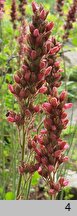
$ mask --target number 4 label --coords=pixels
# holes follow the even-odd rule
[[[71,210],[70,203],[68,203],[65,208],[66,209],[69,211]]]

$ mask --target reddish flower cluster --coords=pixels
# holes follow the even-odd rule
[[[44,120],[44,128],[40,133],[39,135],[35,136],[31,143],[29,141],[29,147],[34,149],[36,155],[35,157],[39,164],[39,168],[38,171],[40,175],[47,179],[50,186],[50,191],[52,191],[52,193],[57,193],[61,188],[61,186],[65,186],[65,184],[60,185],[60,180],[56,184],[53,177],[54,175],[57,171],[60,165],[61,164],[68,161],[68,157],[64,155],[65,150],[69,147],[66,141],[63,141],[60,137],[62,130],[66,128],[66,126],[68,123],[67,115],[65,112],[65,105],[67,96],[67,92],[65,91],[64,91],[59,95],[61,96],[58,95],[57,88],[54,87],[52,91],[51,97],[50,95],[49,97],[49,101],[45,103],[42,105],[42,109],[46,112],[46,117]],[[69,105],[68,103],[68,107],[72,107]]]
[[[5,0],[0,0],[0,21],[2,19],[4,11],[4,6]]]
[[[10,12],[11,19],[12,25],[13,23],[13,28],[16,29],[16,25],[17,17],[17,13],[16,0],[12,0],[11,9],[11,14]]]
[[[31,162],[31,164],[26,164],[23,162],[22,162],[20,167],[19,165],[19,171],[22,176],[25,172],[27,174],[28,173],[33,174],[36,170],[37,172],[37,170],[39,167],[39,163],[36,163],[34,166]]]
[[[25,5],[27,4],[27,0],[19,0],[19,10],[21,15],[20,20],[22,20],[25,15]]]
[[[64,0],[56,0],[56,9],[60,16],[63,16],[63,12]]]
[[[7,121],[12,123],[15,122],[18,126],[24,123],[24,118],[19,114],[14,113],[16,112],[10,111],[6,114],[7,118]]]
[[[24,59],[25,54],[25,50],[26,44],[25,46],[26,38],[26,23],[25,19],[22,19],[21,24],[21,26],[19,28],[20,34],[18,38],[18,45],[19,49],[18,53],[19,57],[19,65],[21,65]]]
[[[57,60],[56,62],[57,54],[59,51],[61,47],[61,44],[57,42],[56,42],[55,38],[52,37],[52,38],[47,41],[45,45],[45,54],[44,61],[47,61],[47,65],[48,69],[47,67],[45,74],[45,78],[48,84],[48,93],[49,95],[51,91],[54,86],[57,87],[59,87],[61,84],[61,80],[60,82],[62,69],[60,69],[60,64]]]
[[[70,29],[74,28],[73,27],[73,23],[76,21],[77,7],[77,0],[73,0],[73,3],[71,7],[68,12],[65,25],[64,26],[65,34],[63,35],[63,39],[68,39],[69,33],[70,33]]]
[[[44,112],[46,116],[44,120],[44,129],[41,130],[39,135],[35,135],[33,139],[32,139],[30,134],[28,142],[28,149],[34,151],[35,155],[35,162],[31,164],[23,163],[19,168],[20,174],[28,173],[32,173],[38,170],[39,174],[44,177],[45,180],[47,180],[49,187],[49,194],[56,194],[63,186],[67,185],[67,181],[64,180],[64,178],[60,178],[56,184],[54,177],[59,167],[59,165],[68,160],[68,156],[64,156],[64,151],[68,148],[68,144],[60,138],[61,133],[63,129],[65,129],[68,123],[67,114],[65,113],[65,109],[70,108],[73,104],[66,104],[67,93],[64,91],[59,95],[57,89],[61,84],[60,80],[62,71],[59,63],[56,59],[57,58],[57,54],[61,48],[61,44],[56,41],[55,38],[49,38],[51,34],[51,31],[53,27],[53,22],[48,23],[46,20],[47,14],[48,16],[48,11],[45,11],[42,5],[38,6],[38,4],[32,1],[32,5],[33,13],[32,22],[29,27],[30,31],[29,34],[23,33],[24,36],[20,38],[19,43],[21,43],[23,47],[23,53],[25,57],[22,62],[20,69],[14,76],[15,84],[13,85],[9,85],[9,89],[13,95],[17,98],[20,108],[21,114],[17,114],[13,112],[9,112],[7,117],[9,122],[14,122],[19,126],[23,124],[25,125],[25,118],[32,118],[34,113]],[[48,94],[48,101],[42,104],[41,109],[39,105],[35,106],[33,103],[35,98],[38,93]],[[25,39],[26,42],[24,46]],[[20,58],[20,52],[19,55]],[[32,127],[33,129],[33,124]]]
[[[51,91],[53,86],[59,87],[60,85],[59,78],[60,80],[61,75],[61,71],[60,67],[59,62],[56,62],[56,56],[59,51],[61,46],[54,38],[48,39],[51,33],[51,31],[53,27],[53,22],[48,23],[45,20],[48,14],[48,11],[45,11],[42,6],[39,7],[36,3],[32,3],[32,7],[34,14],[33,18],[33,22],[30,25],[30,33],[26,35],[25,34],[19,39],[19,43],[21,42],[23,45],[23,52],[26,56],[23,64],[19,71],[18,71],[14,77],[15,81],[16,82],[14,86],[10,86],[10,89],[13,94],[20,100],[25,99],[34,95],[40,89],[40,92],[40,93],[44,93],[44,90],[46,90],[46,87],[44,86],[46,80],[48,84],[48,92],[50,92]],[[24,46],[22,37],[26,37],[27,41],[27,45],[25,48]],[[41,90],[40,88],[42,87],[43,84],[43,88]]]

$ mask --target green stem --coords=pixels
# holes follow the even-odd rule
[[[21,158],[22,156],[22,163],[24,161],[24,157],[25,149],[25,138],[24,125],[23,126],[23,136],[22,149],[22,153]],[[22,179],[22,175],[20,173],[19,179],[17,193],[17,198],[19,196],[20,192]]]
[[[30,189],[32,178],[32,176],[29,181],[27,192],[26,199],[28,200]]]
[[[56,180],[56,178],[55,180],[56,176],[54,172],[53,174],[53,181],[55,184]],[[56,200],[56,194],[53,194],[52,196],[52,200]]]

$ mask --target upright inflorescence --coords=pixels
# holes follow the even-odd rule
[[[67,15],[66,21],[64,27],[65,32],[63,36],[63,39],[68,39],[70,32],[70,31],[73,27],[73,23],[76,21],[77,9],[77,0],[73,0],[73,3],[70,8]]]
[[[13,25],[13,28],[16,29],[16,25],[17,17],[17,11],[16,0],[12,0],[11,7],[11,11],[10,15],[11,17],[11,21]]]
[[[21,65],[24,60],[25,55],[26,41],[26,29],[27,27],[25,19],[23,19],[21,23],[21,26],[19,28],[20,36],[19,34],[18,41],[18,47],[19,47],[18,51],[19,61],[19,65]]]
[[[52,195],[56,195],[62,188],[63,187],[67,185],[68,181],[66,181],[61,175],[57,181],[56,180],[56,174],[58,170],[60,165],[68,161],[68,157],[64,155],[65,151],[69,147],[66,141],[65,141],[60,138],[62,130],[65,129],[68,123],[68,120],[66,112],[65,113],[66,105],[67,93],[68,92],[64,91],[59,95],[56,87],[53,87],[51,95],[49,95],[48,102],[43,103],[42,106],[43,111],[45,111],[46,115],[45,119],[44,120],[44,126],[43,130],[41,130],[39,135],[35,136],[33,140],[31,142],[32,148],[34,149],[35,153],[35,158],[39,165],[38,173],[44,178],[47,183],[49,187],[49,193]],[[62,181],[63,178],[63,183]]]
[[[9,89],[11,92],[17,99],[20,109],[20,113],[16,113],[13,111],[8,111],[7,116],[8,121],[16,123],[17,127],[23,127],[24,132],[23,135],[27,133],[27,143],[26,149],[31,152],[34,152],[34,159],[28,163],[24,161],[24,152],[23,148],[25,147],[25,138],[23,138],[22,155],[22,159],[21,164],[19,167],[20,177],[17,196],[19,195],[21,176],[25,173],[33,174],[37,170],[47,183],[48,187],[48,191],[52,196],[52,194],[56,195],[62,187],[67,185],[68,182],[62,177],[61,177],[56,181],[55,177],[60,165],[69,159],[64,154],[65,150],[68,148],[68,144],[62,140],[60,136],[63,129],[65,129],[68,122],[67,115],[65,112],[65,108],[71,107],[71,104],[66,104],[67,94],[64,90],[59,96],[57,88],[61,85],[60,77],[61,79],[61,74],[62,70],[60,68],[60,64],[57,60],[57,56],[60,49],[61,45],[54,37],[50,37],[53,26],[53,22],[49,23],[46,19],[49,11],[45,11],[42,5],[38,6],[39,5],[32,1],[32,7],[33,13],[32,22],[29,26],[30,31],[27,34],[27,28],[26,31],[19,40],[19,43],[23,43],[23,47],[22,51],[24,56],[19,69],[14,76],[15,83],[13,85],[9,85]],[[43,129],[38,133],[36,128],[36,134],[32,139],[31,132],[34,128],[34,114],[39,113],[45,114],[44,115]],[[37,95],[42,93],[47,95],[48,101],[40,105],[34,105],[35,99]],[[21,55],[19,50],[19,57]]]
[[[53,22],[48,23],[45,20],[47,16],[48,12],[44,11],[43,7],[41,5],[40,7],[36,4],[32,3],[33,10],[34,14],[32,22],[29,27],[30,29],[30,33],[23,34],[21,38],[19,38],[19,43],[23,43],[23,52],[25,56],[25,58],[23,63],[21,66],[19,72],[18,70],[14,77],[15,83],[13,86],[9,85],[9,88],[12,93],[17,97],[18,101],[24,101],[24,104],[26,99],[30,98],[30,99],[39,92],[39,91],[43,93],[47,90],[45,78],[47,78],[51,72],[53,67],[52,66],[55,60],[51,60],[52,57],[53,55],[55,59],[55,53],[57,53],[59,51],[60,47],[59,43],[54,44],[49,41],[48,40],[48,39],[51,33],[51,29],[53,28]],[[28,108],[32,111],[32,103],[30,102],[25,109]],[[49,62],[47,61],[48,57],[50,55]],[[24,36],[25,44],[23,42],[23,38]],[[54,67],[56,67],[56,71],[59,66],[60,65]],[[54,77],[53,82],[54,84],[55,79]],[[40,90],[41,86],[43,88]],[[53,62],[51,64],[50,60],[51,61]],[[55,71],[52,72],[55,73]],[[19,55],[20,57],[20,52]]]
[[[21,15],[20,16],[20,20],[22,20],[24,18],[26,14],[25,9],[25,5],[27,4],[27,0],[19,0],[19,10]]]
[[[63,16],[63,12],[64,0],[56,0],[56,9],[60,16]]]
[[[0,21],[2,19],[4,11],[4,6],[5,0],[0,0]]]

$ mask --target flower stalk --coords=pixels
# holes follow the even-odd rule
[[[22,149],[22,154],[21,156],[22,160],[21,162],[23,165],[25,153],[25,137],[24,126],[23,124],[22,132],[23,130],[22,138],[23,142],[22,143],[22,147],[21,145]],[[17,194],[17,198],[18,198],[20,194],[20,190],[22,181],[22,177],[21,173],[20,173],[18,185]]]

